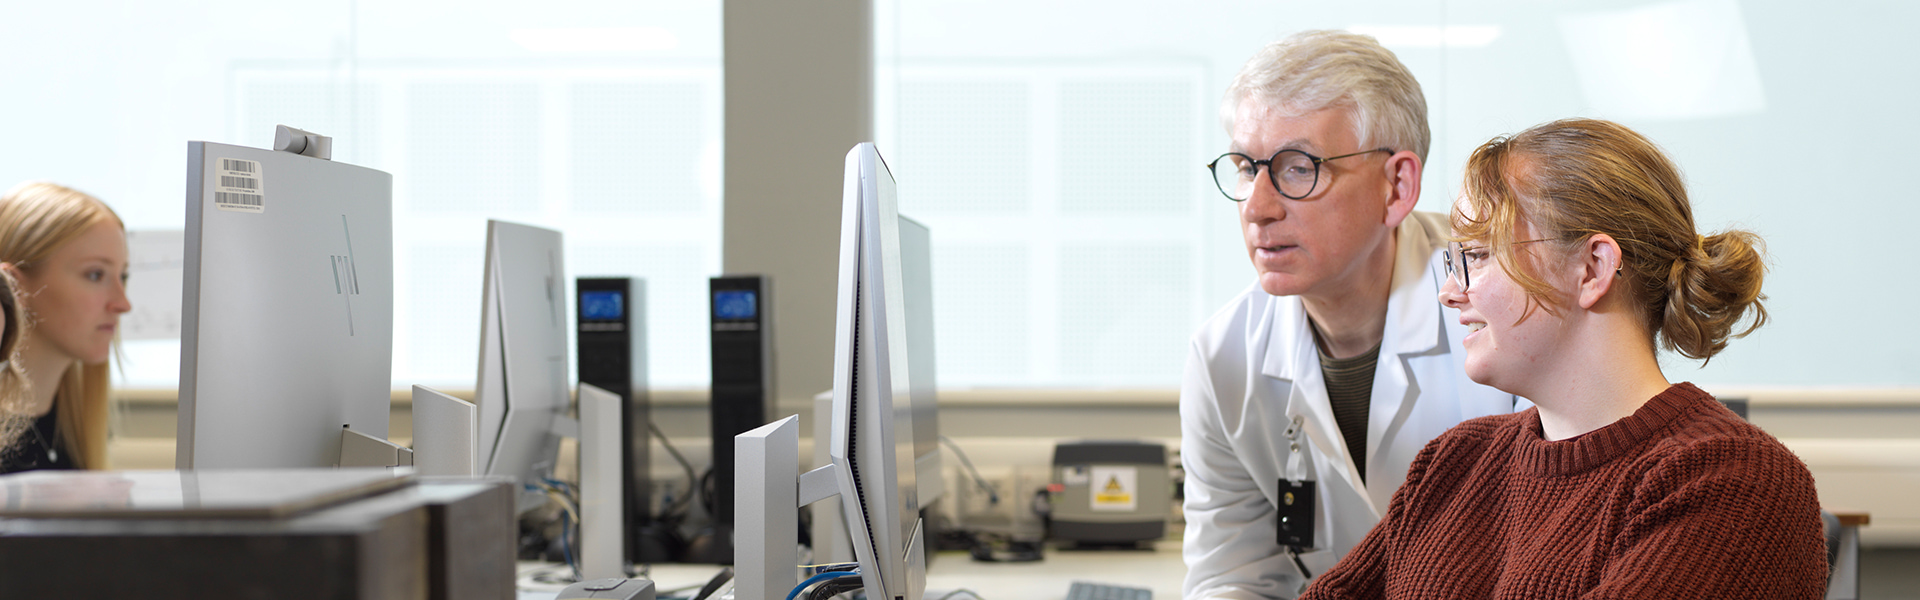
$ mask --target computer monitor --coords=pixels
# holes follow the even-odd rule
[[[925,588],[925,549],[920,545],[919,490],[915,473],[916,453],[909,332],[895,183],[887,166],[872,143],[858,144],[847,156],[843,204],[835,342],[833,420],[829,452],[841,479],[841,504],[869,597],[918,600]]]
[[[179,469],[332,467],[340,460],[343,427],[383,441],[388,436],[392,345],[392,177],[388,173],[317,157],[193,140],[188,145],[180,385],[176,463]]]
[[[832,408],[828,443],[831,462],[803,475],[797,469],[798,417],[789,417],[736,436],[736,498],[738,526],[735,560],[738,598],[778,598],[793,589],[797,554],[794,545],[797,508],[837,496],[869,599],[920,600],[925,588],[925,548],[921,541],[919,477],[938,477],[938,473],[919,473],[911,353],[927,343],[913,338],[931,331],[910,326],[903,262],[901,227],[892,175],[872,144],[863,142],[848,153],[842,216]]]
[[[926,226],[908,217],[900,216],[901,268],[906,298],[913,413],[915,469],[919,503],[925,508],[946,493],[939,442],[933,302],[931,236]],[[833,518],[814,518],[811,525],[813,558],[818,562],[846,562],[854,559],[847,530],[837,513],[840,509],[836,499],[813,507],[815,516],[829,510]],[[812,427],[817,439],[828,439],[830,429],[826,419],[822,419]],[[816,445],[814,456],[821,465],[830,462],[826,444]],[[831,392],[822,395],[827,404],[823,407],[816,396],[816,406],[822,415],[829,414],[832,398]],[[922,543],[939,532],[923,526]]]
[[[486,455],[484,472],[489,475],[513,477],[526,484],[551,475],[558,456],[560,433],[555,431],[556,418],[563,418],[569,404],[567,329],[572,325],[567,313],[562,235],[559,231],[489,219],[484,263],[480,355],[475,397],[479,413],[481,452]],[[538,506],[543,500],[537,493],[523,493],[519,501],[522,510]]]

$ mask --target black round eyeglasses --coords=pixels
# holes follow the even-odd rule
[[[1260,167],[1266,166],[1269,181],[1282,196],[1296,200],[1304,198],[1313,192],[1320,177],[1322,163],[1343,158],[1381,152],[1394,152],[1388,148],[1378,148],[1333,157],[1321,158],[1298,149],[1281,149],[1267,160],[1258,160],[1247,154],[1235,152],[1225,153],[1206,165],[1212,174],[1219,190],[1231,200],[1239,202],[1251,197]]]

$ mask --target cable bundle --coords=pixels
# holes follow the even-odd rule
[[[560,515],[561,520],[560,543],[562,554],[573,575],[573,581],[581,581],[580,566],[574,548],[577,543],[578,534],[577,529],[580,522],[579,514],[572,491],[572,486],[565,482],[551,479],[543,479],[539,484],[527,484],[527,488],[542,491],[550,498],[560,505],[562,511]]]
[[[809,587],[815,588],[807,595],[807,600],[824,600],[838,594],[859,590],[863,587],[860,574],[857,570],[837,570],[818,573],[804,581],[787,595],[786,600],[794,600]]]

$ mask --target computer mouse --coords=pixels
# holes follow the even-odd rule
[[[603,578],[579,582],[564,589],[556,596],[556,600],[656,600],[656,592],[654,582],[644,579]]]

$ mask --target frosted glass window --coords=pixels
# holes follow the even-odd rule
[[[1031,196],[1033,129],[1031,85],[1026,81],[956,80],[909,80],[900,87],[903,129],[901,154],[918,157],[909,174],[920,193],[901,197],[901,210],[911,215],[937,212],[1006,213],[1026,210]]]
[[[698,214],[701,203],[687,201],[701,196],[702,146],[711,143],[711,134],[703,114],[715,102],[706,86],[693,82],[582,83],[572,89],[572,106],[569,114],[572,151],[569,176],[573,187],[572,210],[585,213]]]
[[[1062,169],[1058,170],[1062,210],[1078,213],[1145,213],[1189,210],[1193,197],[1186,185],[1190,180],[1200,109],[1195,80],[1187,78],[1166,80],[1138,75],[1127,79],[1069,80],[1060,85],[1058,117]]]
[[[1060,330],[1062,375],[1065,379],[1124,385],[1151,385],[1178,380],[1184,362],[1185,340],[1190,331],[1181,317],[1193,307],[1191,245],[1142,243],[1116,247],[1110,244],[1073,244],[1062,249],[1061,308],[1057,322]]]
[[[1419,209],[1444,213],[1452,203],[1466,156],[1489,139],[1558,118],[1588,116],[1623,122],[1661,144],[1684,171],[1701,230],[1747,228],[1765,237],[1772,262],[1765,287],[1772,323],[1707,364],[1663,356],[1669,378],[1729,386],[1920,386],[1920,352],[1905,339],[1920,331],[1919,280],[1884,268],[1911,253],[1901,244],[1920,209],[1902,183],[1920,121],[1910,101],[1920,89],[1909,65],[1920,64],[1920,50],[1907,41],[1920,6],[1859,0],[1808,5],[1784,1],[1677,0],[1538,3],[1503,0],[1393,0],[1363,3],[889,1],[877,4],[877,135],[900,181],[902,210],[928,224],[936,244],[937,323],[943,383],[959,386],[1177,386],[1186,337],[1200,322],[1253,282],[1233,205],[1220,198],[1200,167],[1227,148],[1217,103],[1241,64],[1263,45],[1304,29],[1349,28],[1375,35],[1411,69],[1426,93],[1433,135]],[[978,350],[991,317],[1023,323],[1001,341],[1025,362]],[[989,249],[1017,252],[1021,261],[984,274],[993,260],[964,262],[949,254]],[[991,297],[1000,307],[955,307]]]
[[[481,280],[476,276],[483,268],[484,255],[472,251],[471,244],[408,244],[404,252],[408,257],[406,268],[395,271],[408,273],[407,301],[401,304],[396,297],[396,330],[405,344],[395,347],[396,363],[406,363],[408,373],[418,373],[442,381],[472,386],[477,377],[479,331],[475,324],[479,322],[481,311]],[[404,329],[398,328],[402,314],[406,315]]]
[[[1184,333],[1201,308],[1194,287],[1204,198],[1192,183],[1210,181],[1188,157],[1203,141],[1203,69],[1186,61],[1149,60],[1119,64],[1070,61],[964,64],[906,64],[897,71],[898,98],[880,97],[882,118],[881,149],[898,179],[902,213],[928,223],[934,240],[936,346],[942,386],[1156,386],[1177,384]]]
[[[474,214],[523,219],[540,210],[539,145],[542,129],[539,87],[531,82],[428,82],[406,85],[405,122],[409,150],[407,170],[395,183],[407,185],[408,207],[416,213]]]
[[[662,387],[703,387],[708,379],[704,305],[705,281],[720,265],[720,3],[652,3],[570,0],[542,3],[405,0],[375,3],[263,3],[234,0],[147,4],[78,0],[9,7],[8,20],[43,24],[0,36],[0,50],[20,59],[0,62],[0,73],[17,92],[0,98],[0,128],[12,143],[0,147],[0,188],[39,178],[64,183],[102,197],[137,231],[182,229],[185,141],[196,139],[268,148],[275,124],[287,124],[334,137],[334,159],[390,172],[395,178],[395,387],[419,383],[463,389],[476,381],[484,219],[498,218],[558,229],[567,235],[567,275],[615,275],[647,278],[651,382]],[[167,389],[178,384],[178,339],[128,340],[120,385]]]
[[[1031,376],[1034,337],[1029,303],[1008,300],[1027,297],[1033,287],[1027,246],[1016,244],[936,244],[933,249],[935,309],[936,352],[942,384],[972,381],[1000,381]]]
[[[1413,71],[1427,93],[1434,136],[1419,208],[1445,211],[1468,152],[1491,137],[1568,115],[1616,119],[1658,140],[1684,169],[1702,228],[1748,227],[1766,237],[1773,261],[1766,288],[1774,322],[1701,369],[1669,359],[1669,377],[1715,385],[1920,386],[1920,354],[1901,334],[1920,331],[1919,282],[1885,268],[1920,211],[1902,181],[1920,121],[1910,105],[1920,82],[1908,74],[1920,53],[1907,39],[1920,5],[1854,0],[1808,5],[1776,0],[1600,0],[1570,4],[1477,0],[1386,0],[1364,3],[884,1],[877,4],[876,138],[899,179],[903,212],[927,222],[934,236],[941,375],[952,386],[1177,386],[1177,366],[1164,367],[1168,331],[1188,332],[1252,281],[1231,203],[1220,199],[1200,166],[1226,148],[1216,106],[1231,76],[1259,46],[1304,28],[1357,28],[1377,34]],[[133,229],[181,229],[184,141],[197,139],[265,147],[277,122],[334,135],[336,158],[396,174],[396,382],[466,386],[473,380],[478,325],[478,258],[488,215],[566,230],[572,273],[622,273],[694,283],[719,269],[720,4],[587,1],[275,3],[216,0],[187,4],[78,1],[10,5],[9,21],[32,24],[0,37],[0,76],[15,92],[0,98],[0,187],[28,180],[57,180],[103,197]],[[707,338],[680,322],[650,327],[656,385],[704,386]],[[128,341],[124,384],[171,388],[178,374],[177,341]],[[1142,251],[1187,265],[1089,276]],[[1122,314],[1143,326],[1123,339],[1100,335],[1093,316]],[[1139,292],[1138,305],[1076,313],[1076,301]],[[699,303],[699,286],[651,301],[649,311]],[[1085,356],[1140,368],[1119,374],[1083,361]],[[1794,170],[1777,168],[1785,152],[1797,157]]]

